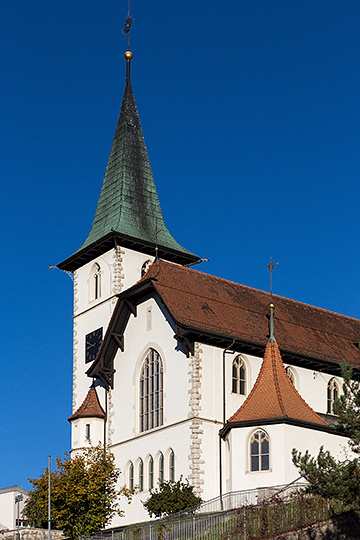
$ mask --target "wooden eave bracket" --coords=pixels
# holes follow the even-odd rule
[[[124,335],[115,333],[112,333],[111,336],[114,340],[116,344],[121,351],[124,352]]]
[[[180,344],[184,350],[188,358],[190,354],[193,355],[194,353],[194,343],[193,341],[189,339],[188,334],[189,334],[188,330],[176,325],[176,332],[174,336],[174,337]]]

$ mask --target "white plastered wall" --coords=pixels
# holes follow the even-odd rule
[[[348,451],[347,438],[323,431],[285,424],[263,425],[259,424],[258,426],[238,428],[232,429],[228,436],[231,452],[231,474],[233,491],[288,484],[299,477],[299,473],[292,461],[292,449],[294,448],[302,452],[309,450],[310,454],[316,456],[321,446],[330,451],[332,455],[340,459],[344,459],[352,454]],[[257,429],[261,429],[269,435],[270,445],[270,471],[250,472],[250,450],[249,442],[252,435]]]

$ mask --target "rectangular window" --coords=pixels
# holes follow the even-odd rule
[[[85,433],[86,439],[90,439],[90,424],[86,424],[86,428]]]

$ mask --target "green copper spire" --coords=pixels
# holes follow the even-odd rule
[[[83,245],[68,259],[59,265],[61,269],[74,270],[117,244],[150,254],[155,256],[156,246],[159,257],[182,264],[192,264],[199,258],[184,248],[172,237],[165,224],[153,176],[130,80],[130,64],[133,54],[128,50],[124,55],[127,65],[127,75],[124,95],[103,182],[91,230]]]

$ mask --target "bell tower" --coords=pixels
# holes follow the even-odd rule
[[[173,237],[167,228],[163,216],[146,147],[130,79],[130,67],[133,55],[128,46],[124,56],[126,63],[126,77],[125,90],[92,227],[84,243],[69,257],[58,265],[59,269],[74,273],[73,360],[73,413],[78,410],[87,395],[91,382],[85,373],[96,356],[116,302],[116,295],[139,280],[156,256],[181,265],[191,265],[198,261],[198,257],[181,246]],[[73,430],[72,449],[79,447],[81,438]],[[128,40],[132,20],[129,15],[124,28]],[[100,405],[105,409],[104,396],[99,388]]]

